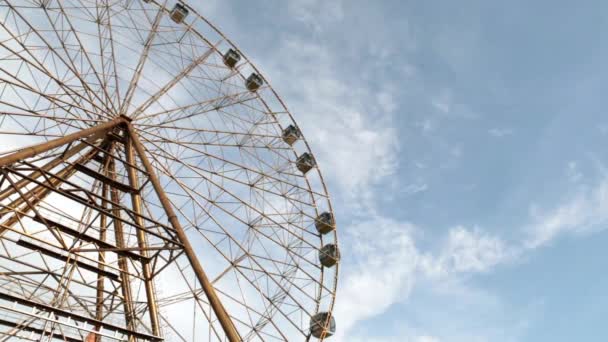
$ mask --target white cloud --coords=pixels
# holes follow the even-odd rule
[[[420,127],[423,133],[427,133],[431,132],[435,127],[435,125],[430,119],[426,119],[423,121],[415,124],[415,126]]]
[[[393,112],[398,108],[398,104],[391,93],[392,92],[384,91],[377,94],[377,100],[384,112],[389,113]]]
[[[415,339],[414,342],[439,342],[441,341],[437,338],[432,336],[423,335],[425,336],[420,336]]]
[[[300,0],[293,1],[288,2],[288,9],[291,16],[309,26],[314,30],[318,32],[322,31],[325,25],[332,24],[341,20],[344,16],[343,9],[341,1]]]
[[[507,260],[513,257],[514,253],[511,247],[506,245],[502,239],[484,232],[479,229],[470,230],[460,226],[449,229],[448,236],[437,256],[425,256],[422,260],[422,269],[427,275],[435,277],[440,276],[444,276],[454,273],[485,272],[494,266]]]
[[[477,289],[470,288],[466,283],[466,276],[490,271],[499,265],[517,260],[523,253],[544,245],[561,234],[591,232],[598,224],[608,221],[608,178],[590,191],[582,193],[545,214],[534,213],[535,222],[527,227],[531,237],[511,243],[480,228],[471,229],[461,226],[452,227],[433,253],[421,251],[414,238],[426,230],[407,223],[384,218],[374,218],[350,227],[343,237],[343,245],[348,254],[344,261],[339,298],[335,313],[338,324],[337,341],[359,341],[353,334],[360,323],[382,314],[394,305],[407,300],[418,284],[434,284],[435,291],[466,301],[477,302],[483,298],[484,305],[493,308],[500,304],[494,296]],[[436,334],[420,334],[413,328],[404,330],[401,336],[378,338],[373,336],[357,337],[362,341],[440,341]],[[455,340],[489,341],[483,332],[472,332],[464,337]],[[499,332],[487,331],[488,337]],[[523,324],[527,321],[522,318],[517,324]]]
[[[363,82],[354,83],[349,80],[350,76],[337,73],[336,68],[340,63],[328,47],[321,44],[290,36],[282,40],[280,50],[270,62],[269,74],[274,76],[273,85],[284,96],[304,134],[309,142],[325,177],[331,178],[329,184],[336,184],[344,194],[357,194],[363,197],[370,195],[370,187],[395,173],[398,163],[399,140],[397,132],[391,122],[391,114],[396,108],[394,92],[388,83],[383,89],[377,89]]]
[[[567,165],[566,175],[571,182],[576,183],[582,180],[583,176],[583,175],[579,169],[578,164],[578,163],[574,161],[570,161]]]
[[[511,135],[513,134],[513,131],[511,129],[503,128],[491,128],[493,129],[489,129],[488,132],[491,136],[499,138]]]
[[[505,243],[500,239],[485,233],[478,229],[469,230],[462,226],[451,228],[447,239],[440,245],[437,254],[422,254],[417,247],[414,237],[423,230],[406,222],[399,222],[384,218],[375,218],[349,227],[342,241],[345,257],[342,266],[342,280],[335,315],[338,326],[335,341],[352,341],[356,339],[351,334],[360,322],[383,313],[394,304],[407,300],[417,281],[424,277],[436,281],[440,278],[445,279],[453,275],[487,271],[492,267],[509,259],[511,255]],[[408,337],[405,341],[439,341],[434,336],[422,334],[412,336],[410,331],[405,331]],[[364,340],[377,341],[370,338]]]
[[[428,184],[424,183],[412,183],[405,186],[403,186],[401,192],[404,194],[409,195],[413,195],[417,193],[423,192],[428,190]]]
[[[349,254],[343,267],[340,292],[339,296],[345,300],[338,301],[335,314],[339,327],[336,337],[336,341],[349,341],[348,333],[358,322],[382,313],[391,305],[402,298],[406,298],[413,285],[419,254],[412,239],[411,234],[414,227],[406,223],[398,223],[391,220],[378,218],[349,227],[348,235],[349,249],[344,248]]]
[[[354,337],[348,342],[438,342],[442,341],[439,338],[427,335],[414,335],[404,332],[405,335],[385,337],[380,337],[366,336],[362,338]]]
[[[437,95],[432,98],[431,102],[434,107],[438,110],[443,113],[449,113],[453,104],[452,98],[452,94],[451,92],[447,90],[443,90]]]
[[[527,248],[535,248],[546,244],[560,235],[565,234],[576,234],[587,233],[605,228],[600,226],[608,222],[608,178],[603,178],[595,187],[589,188],[582,188],[571,198],[565,201],[553,209],[543,212],[536,205],[532,205],[530,210],[533,221],[533,223],[525,228],[526,232],[529,236],[525,244]]]
[[[454,157],[458,158],[462,156],[463,152],[462,148],[459,146],[452,146],[449,150],[451,155]]]

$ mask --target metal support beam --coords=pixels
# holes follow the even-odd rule
[[[68,322],[79,321],[84,322],[93,326],[99,326],[110,331],[114,331],[149,341],[162,341],[162,338],[139,332],[113,324],[101,321],[88,317],[63,309],[58,308],[31,300],[0,292],[0,298],[10,302],[24,305],[24,306],[36,308],[43,311],[54,313],[55,315],[71,319],[64,322],[56,320],[56,323],[65,324]],[[90,329],[83,329],[82,327],[72,326],[75,328],[81,330],[90,331]],[[38,317],[42,317],[43,316],[28,312],[27,314]],[[3,307],[3,309],[18,311],[9,307],[8,307]],[[17,311],[21,314],[26,312]],[[46,317],[50,317],[47,313]]]
[[[130,193],[136,193],[138,192],[137,188],[132,187],[112,179],[102,174],[95,170],[91,169],[87,167],[81,163],[76,163],[74,166],[77,170],[85,174],[90,177],[119,190]]]
[[[59,230],[63,233],[71,236],[78,240],[96,244],[99,248],[94,251],[114,251],[120,254],[136,260],[143,260],[142,256],[124,248],[119,248],[105,241],[105,235],[103,240],[82,233],[74,229],[48,218],[42,218],[34,215],[33,220],[40,223],[45,224],[50,228],[52,227]],[[101,211],[102,219],[107,221],[107,216],[102,213]],[[79,249],[71,249],[70,252],[79,252]],[[105,206],[105,203],[101,204]],[[104,227],[100,228],[104,230]]]
[[[25,199],[33,199],[32,202],[36,204],[40,202],[50,191],[50,190],[39,185],[24,193],[25,198],[19,197],[14,200],[8,205],[1,205],[5,208],[0,209],[0,217],[7,212],[13,212],[20,206],[25,203]],[[40,169],[44,170],[46,171],[41,171],[37,170],[28,175],[29,178],[22,178],[17,182],[16,182],[14,187],[9,187],[2,192],[4,196],[0,196],[0,202],[18,191],[14,189],[21,189],[28,183],[30,183],[30,179],[36,179],[51,169],[46,165]],[[62,179],[69,179],[76,171],[73,165],[68,165],[56,173],[56,177],[42,182],[45,184],[51,184],[51,186],[56,187],[60,185]],[[77,161],[77,163],[85,163],[89,161],[94,154],[90,152],[82,156]],[[32,173],[36,175],[35,177],[31,177]],[[53,161],[48,164],[54,164]]]
[[[22,331],[31,332],[38,334],[49,334],[50,338],[62,340],[69,342],[82,342],[82,339],[72,337],[61,334],[50,332],[47,330],[29,326],[15,322],[12,322],[4,319],[0,319],[0,325],[8,326],[9,327],[15,328],[15,334],[11,335],[16,337],[16,332]]]
[[[134,330],[135,323],[136,319],[135,314],[135,310],[133,305],[130,279],[128,271],[128,262],[124,256],[118,255],[118,265],[121,271],[120,277],[122,294],[124,299],[125,320],[129,329]],[[113,220],[116,245],[119,248],[125,248],[124,231],[122,221],[117,219]],[[121,214],[120,209],[116,204],[120,202],[120,198],[117,189],[111,188],[110,194],[111,194],[112,207],[113,215],[119,218]],[[115,179],[116,175],[115,164],[113,160],[110,163],[108,171],[110,178]],[[129,341],[134,341],[133,335],[129,335]]]
[[[44,171],[49,171],[56,167],[70,158],[81,151],[89,145],[84,142],[82,142],[70,148],[59,156],[55,158],[45,165],[40,168]],[[2,201],[14,193],[11,188],[7,188],[7,189],[0,191],[0,201]],[[29,174],[28,178],[32,179],[36,179],[44,173],[40,170],[36,170]],[[28,184],[29,182],[27,178],[24,178],[15,183],[18,187],[22,187]],[[94,139],[89,138],[88,141],[90,143],[94,142]],[[93,137],[96,139],[98,137]]]
[[[99,321],[103,321],[104,307],[103,305],[104,301],[104,295],[105,279],[103,275],[99,274],[96,283],[96,301],[95,318]],[[102,201],[101,205],[103,210],[101,212],[99,241],[105,242],[107,234],[107,216],[104,212],[106,208],[106,201]],[[98,268],[104,271],[105,256],[105,252],[100,251],[98,255]],[[102,197],[105,199],[108,195],[108,186],[102,183]],[[101,336],[97,334],[95,337],[95,342],[101,342]],[[108,162],[106,162],[103,168],[103,172],[107,171]],[[100,331],[101,327],[96,325],[96,330]]]
[[[16,224],[19,220],[40,203],[51,193],[51,187],[58,187],[63,183],[62,180],[70,178],[76,171],[71,164],[57,173],[57,177],[48,180],[43,183],[49,187],[37,185],[29,191],[23,194],[25,196],[17,198],[0,210],[0,217],[12,212],[12,214],[9,218],[5,220],[0,228],[0,237],[7,229],[7,227],[11,227]],[[12,191],[6,193],[11,194],[22,188],[24,184],[20,186],[19,185],[22,181],[26,181],[25,184],[30,180],[27,178],[23,178],[13,186],[7,189]],[[91,157],[87,154],[80,159],[84,161]],[[26,199],[30,203],[25,203]]]
[[[17,245],[34,251],[38,251],[45,255],[69,264],[76,264],[80,268],[94,273],[99,274],[116,281],[119,279],[118,275],[108,271],[100,269],[96,266],[89,264],[57,251],[51,250],[51,249],[27,240],[20,239],[16,243]]]
[[[127,121],[122,117],[117,117],[116,119],[100,124],[96,126],[73,133],[66,136],[40,144],[28,147],[0,158],[0,167],[10,165],[20,160],[32,157],[36,155],[75,141],[79,139],[93,135],[101,136],[102,135],[109,130],[118,125]]]
[[[213,286],[209,280],[197,257],[195,252],[174,211],[171,203],[158,179],[154,168],[146,156],[146,152],[140,141],[137,133],[131,124],[128,123],[129,138],[139,158],[148,174],[149,179],[152,184],[170,223],[174,229],[178,238],[183,245],[185,253],[189,260],[192,268],[198,279],[207,297],[209,302],[230,342],[239,342],[241,339],[232,321],[220,300]]]
[[[148,245],[144,222],[142,218],[143,212],[141,197],[139,192],[131,192],[131,198],[132,208],[137,215],[135,217],[135,224],[138,226],[137,233],[138,246],[141,250],[140,254],[145,258],[142,262],[143,276],[148,304],[148,308],[153,334],[160,336],[161,330],[154,286],[150,264],[147,251]],[[129,181],[129,185],[134,189],[139,189],[139,182],[137,170],[132,166],[136,165],[132,140],[127,137],[125,147],[127,165],[126,165]]]

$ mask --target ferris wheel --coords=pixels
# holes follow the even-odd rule
[[[293,117],[259,71],[229,39],[183,0],[0,0],[0,341],[307,341],[327,338],[335,332],[334,307],[340,255],[331,203],[316,160]]]

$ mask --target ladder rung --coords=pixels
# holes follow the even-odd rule
[[[22,247],[37,251],[45,255],[56,259],[65,262],[71,262],[75,263],[78,267],[109,278],[113,280],[118,281],[119,277],[117,274],[104,270],[90,264],[82,262],[83,261],[73,259],[63,254],[22,239],[19,239],[16,244]]]
[[[102,174],[79,163],[74,164],[75,169],[99,181],[112,187],[120,190],[124,192],[133,193],[139,193],[138,189],[132,187],[112,179]]]
[[[47,218],[36,215],[33,218],[34,221],[57,228],[60,231],[77,239],[87,242],[95,244],[101,248],[108,249],[117,249],[117,247],[107,242],[82,233],[74,229],[52,220]],[[118,251],[117,253],[136,260],[142,260],[147,259],[140,255],[131,251]]]

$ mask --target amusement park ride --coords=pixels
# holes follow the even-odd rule
[[[0,0],[0,341],[304,341],[328,338],[335,330],[333,311],[340,258],[334,216],[326,187],[313,154],[289,111],[261,74],[231,41],[185,2],[170,0]]]

